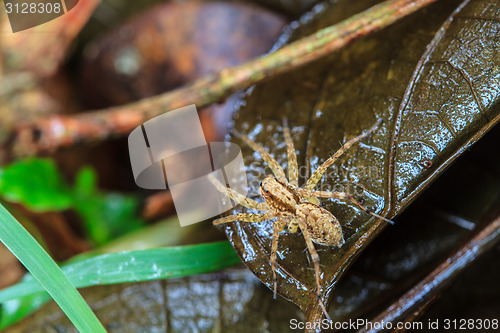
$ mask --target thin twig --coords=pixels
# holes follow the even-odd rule
[[[283,47],[275,52],[253,60],[241,65],[225,69],[218,73],[206,76],[190,84],[170,92],[123,106],[71,116],[52,116],[20,126],[10,146],[14,157],[55,150],[59,148],[73,145],[77,143],[104,140],[110,137],[125,135],[145,121],[168,111],[187,105],[194,104],[198,107],[203,107],[213,103],[222,101],[236,91],[243,89],[269,78],[307,64],[343,47],[356,39],[383,28],[437,0],[388,0],[335,25],[322,29],[311,35]]]
[[[432,272],[403,296],[375,318],[370,321],[373,323],[383,323],[403,321],[406,317],[411,316],[411,312],[419,309],[435,295],[436,293],[444,288],[456,277],[481,255],[488,251],[500,241],[500,215],[497,215],[489,224],[461,248],[442,263]],[[362,329],[358,333],[372,333],[382,331],[374,327],[382,328],[384,325],[371,325],[372,329]]]
[[[141,214],[142,217],[148,220],[152,220],[167,216],[175,212],[174,206],[174,202],[170,191],[163,191],[156,193],[149,196],[144,200],[143,208]]]

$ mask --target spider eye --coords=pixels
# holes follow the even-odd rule
[[[267,190],[264,190],[265,195],[266,194],[267,194],[271,193]]]

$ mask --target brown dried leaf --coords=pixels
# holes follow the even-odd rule
[[[13,34],[6,16],[0,19],[0,30],[2,34],[0,60],[4,72],[19,71],[27,71],[39,78],[44,78],[54,74],[65,59],[70,45],[75,37],[90,17],[93,11],[100,1],[96,0],[81,1],[71,10],[64,15],[44,24],[22,31]]]
[[[18,260],[16,258],[3,244],[0,244],[0,288],[4,288],[16,282],[21,279],[24,274],[24,271]]]
[[[236,65],[266,52],[276,39],[285,23],[282,17],[253,5],[221,2],[201,3],[197,2],[179,3],[174,2],[157,5],[127,21],[86,47],[82,71],[84,89],[93,103],[100,107],[126,103],[146,97],[159,94],[191,81],[203,75]]]

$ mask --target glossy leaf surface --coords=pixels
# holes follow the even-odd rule
[[[368,129],[381,117],[384,122],[373,134],[345,153],[329,171],[318,189],[349,192],[374,211],[391,218],[397,215],[458,156],[498,121],[500,94],[500,57],[496,50],[498,46],[500,4],[484,1],[464,2],[442,1],[381,32],[356,42],[339,53],[253,88],[246,94],[233,127],[266,147],[282,166],[287,166],[286,149],[282,132],[282,121],[286,117],[291,125],[299,162],[302,184],[310,166],[313,170],[348,140]],[[336,215],[343,225],[346,244],[339,249],[316,246],[319,251],[324,287],[321,292],[326,303],[340,277],[365,246],[385,227],[385,222],[379,222],[347,203],[336,200],[323,200],[322,205]],[[285,231],[281,234],[278,250],[278,292],[305,311],[310,321],[322,316],[315,295],[314,272],[301,234],[291,234]],[[224,226],[228,237],[247,266],[268,286],[273,285],[269,260],[272,238],[272,223],[237,223]],[[289,37],[294,39],[336,22],[357,12],[373,4],[340,2],[336,7],[322,8],[312,17],[307,15]],[[259,181],[271,171],[264,166],[259,155],[245,148],[249,177],[256,198]]]
[[[297,311],[287,301],[273,302],[272,297],[255,277],[245,269],[229,269],[221,272],[167,280],[89,288],[81,292],[96,311],[97,315],[105,325],[109,333],[164,332],[292,332],[289,327],[289,320],[299,317]],[[7,333],[42,332],[53,329],[65,332],[77,332],[60,311],[51,304],[27,320],[6,330]]]

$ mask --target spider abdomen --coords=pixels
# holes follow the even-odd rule
[[[296,215],[304,221],[313,242],[321,245],[341,247],[344,243],[344,240],[341,226],[339,222],[332,213],[325,209],[311,203],[300,203],[296,209]]]

